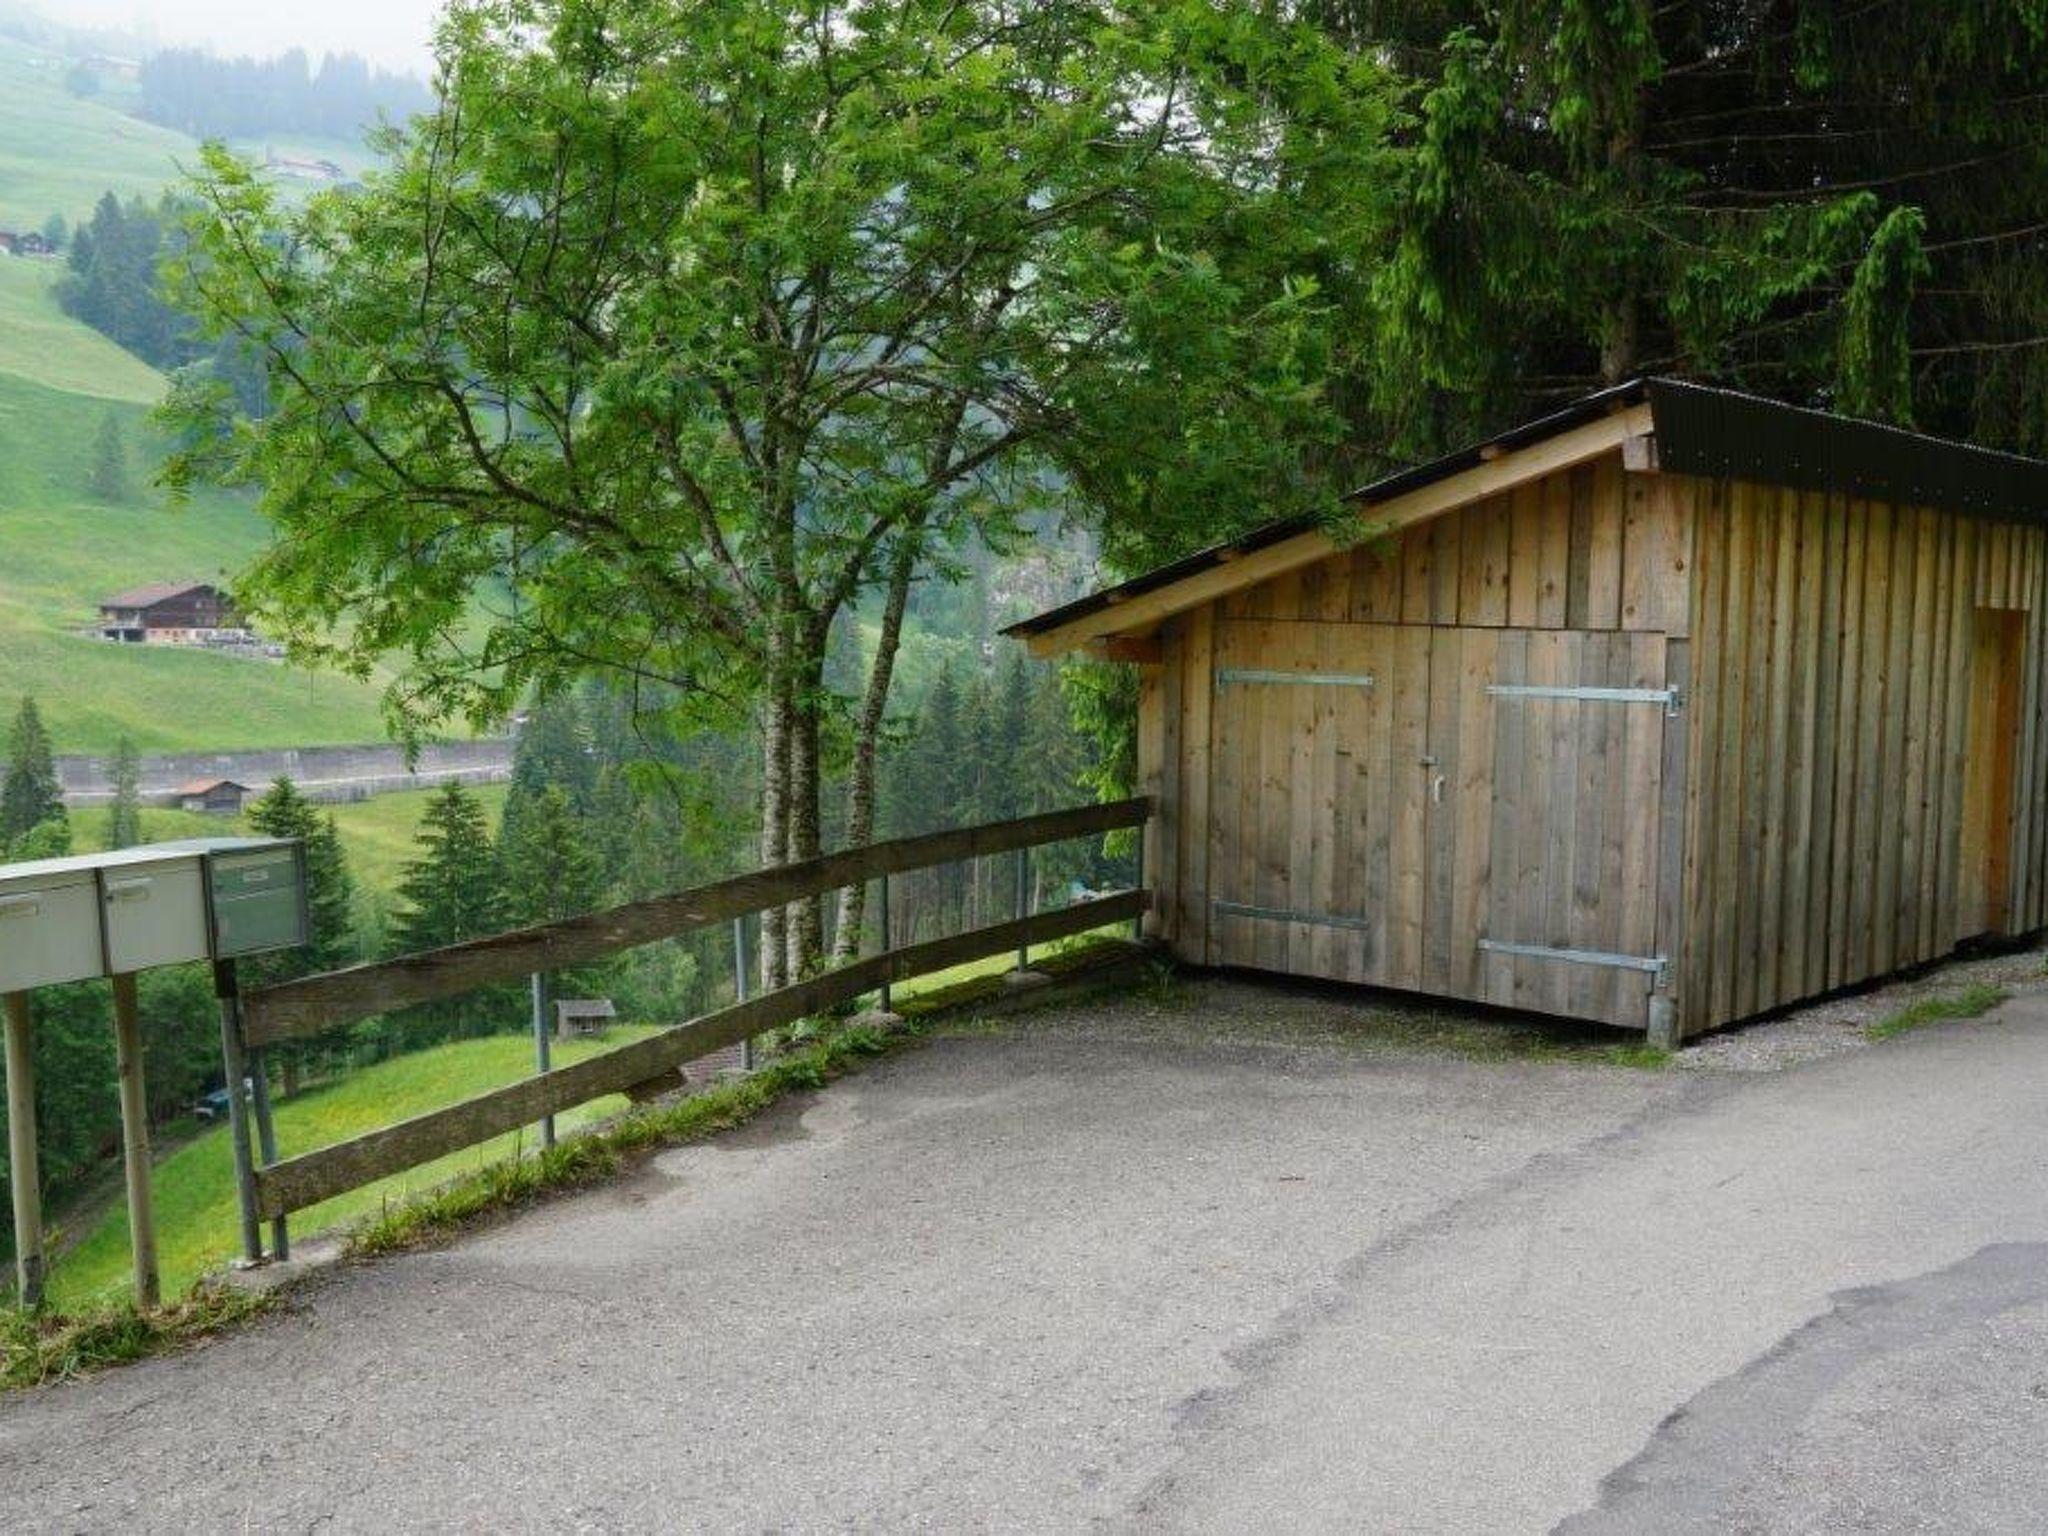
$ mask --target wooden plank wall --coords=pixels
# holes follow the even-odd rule
[[[1141,674],[1139,791],[1154,795],[1162,813],[1147,830],[1146,879],[1158,896],[1150,927],[1192,962],[1220,963],[1207,933],[1214,720],[1213,666],[1219,619],[1242,619],[1654,632],[1679,640],[1690,632],[1692,501],[1687,483],[1674,477],[1625,473],[1618,452],[1388,536],[1368,539],[1341,555],[1177,616],[1160,628],[1164,663]]]
[[[2044,760],[2044,582],[2048,582],[2048,530],[1794,489],[1667,477],[1696,507],[1685,908],[1695,915],[1679,987],[1682,1028],[1693,1033],[1940,956],[1981,927],[1962,844],[1978,609],[2025,610],[2007,929],[2026,932],[2048,917],[2048,760]]]

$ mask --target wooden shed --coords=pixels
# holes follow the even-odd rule
[[[2048,915],[2048,631],[2048,464],[1674,380],[1621,385],[1479,446],[1359,490],[1348,529],[1281,522],[1012,627],[1041,656],[1081,649],[1141,667],[1139,775],[1160,806],[1144,850],[1155,932],[1186,961],[1332,978],[1634,1027],[1669,1041],[1931,959],[1976,935],[2029,932]]]

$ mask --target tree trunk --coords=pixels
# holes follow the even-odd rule
[[[821,772],[823,689],[823,634],[806,636],[805,652],[792,670],[792,695],[789,712],[786,816],[788,861],[798,861],[818,856],[821,849]],[[787,976],[793,983],[817,972],[823,953],[823,896],[793,902],[788,912],[787,944]]]
[[[771,663],[763,720],[762,827],[760,865],[769,869],[788,861],[791,706],[787,666]],[[780,907],[769,907],[760,914],[759,971],[763,991],[783,986],[787,978],[785,910]]]
[[[910,586],[922,548],[922,528],[914,525],[905,531],[892,560],[883,618],[856,727],[847,788],[847,846],[863,847],[873,839],[876,804],[876,766],[880,730],[884,719]],[[868,889],[864,882],[847,888],[841,894],[834,960],[841,964],[859,955]],[[882,948],[890,947],[890,935],[883,934]]]

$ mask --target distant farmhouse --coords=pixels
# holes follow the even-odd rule
[[[100,632],[103,638],[120,642],[195,646],[250,643],[252,636],[242,625],[230,599],[216,587],[202,583],[150,583],[116,594],[100,603]]]
[[[221,778],[192,780],[179,786],[174,794],[180,809],[189,812],[233,815],[241,813],[244,799],[248,792],[247,787],[233,780]]]
[[[339,164],[331,160],[277,154],[274,150],[266,150],[265,169],[275,175],[293,179],[334,182],[342,181],[347,174]]]
[[[0,229],[0,253],[13,256],[32,257],[53,257],[57,253],[48,238],[39,231],[16,231]]]

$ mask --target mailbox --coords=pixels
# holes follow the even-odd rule
[[[108,853],[0,867],[0,993],[208,959],[230,959],[304,944],[309,930],[302,847],[292,840],[222,838],[163,843]]]
[[[24,863],[0,868],[0,994],[99,977],[103,972],[99,892],[95,872],[89,860],[67,858]]]
[[[97,859],[106,972],[117,975],[208,958],[208,933],[201,856],[176,843],[127,850]]]
[[[212,957],[223,960],[302,945],[308,941],[309,927],[303,846],[295,841],[217,844],[207,856],[208,903],[211,925]]]

